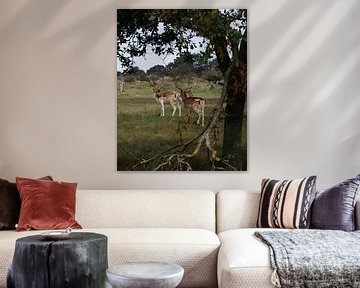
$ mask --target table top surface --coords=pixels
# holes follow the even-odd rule
[[[130,263],[117,264],[108,268],[107,273],[113,276],[123,278],[146,279],[166,279],[171,278],[178,277],[184,273],[184,269],[180,266],[175,264],[170,263],[156,262],[134,262]]]
[[[58,242],[59,244],[70,243],[68,244],[73,243],[90,241],[97,240],[106,239],[108,238],[104,235],[96,233],[86,232],[73,232],[69,233],[67,237],[63,238],[59,238],[58,240],[54,239],[47,239],[49,238],[43,236],[41,231],[40,230],[38,235],[27,236],[25,237],[19,238],[15,241],[24,244],[28,244],[47,245],[50,243],[55,244]]]

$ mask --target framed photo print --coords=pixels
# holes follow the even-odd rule
[[[117,171],[247,171],[247,9],[117,9]]]

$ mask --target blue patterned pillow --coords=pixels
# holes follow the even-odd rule
[[[348,179],[336,185],[324,190],[317,191],[312,207],[311,224],[311,228],[318,229],[353,231],[355,228],[355,207],[356,197],[359,191],[360,181],[360,174],[354,178]]]

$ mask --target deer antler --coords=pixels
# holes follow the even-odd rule
[[[175,87],[179,89],[179,90],[183,90],[183,88],[179,86],[179,84],[178,77],[175,78],[175,84],[174,82]]]
[[[152,80],[149,76],[145,78],[148,80],[148,81],[151,87],[156,87],[157,86],[155,80]]]
[[[191,80],[192,78],[191,88],[197,85],[198,79],[197,77],[192,77]]]
[[[163,89],[165,85],[165,80],[163,76],[159,81],[158,86],[158,87],[161,91]]]
[[[179,84],[178,77],[177,77],[175,81],[175,87],[181,90],[189,92],[195,85],[196,87],[197,81],[196,77],[191,78],[193,79],[195,79],[190,82],[190,80],[187,80],[188,85],[184,85],[184,84],[180,86]]]
[[[165,82],[163,77],[161,80],[156,81],[154,78],[155,77],[147,76],[146,78],[152,88],[161,90],[163,89],[165,85],[164,84]]]

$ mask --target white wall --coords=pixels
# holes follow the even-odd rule
[[[0,177],[14,180],[15,176],[37,177],[49,174],[64,181],[77,181],[82,189],[143,188],[208,188],[214,190],[229,188],[259,188],[262,177],[288,178],[301,177],[312,174],[318,175],[318,186],[324,187],[344,178],[354,176],[360,171],[360,0],[318,0],[178,1],[168,8],[192,7],[205,8],[248,8],[249,16],[249,93],[248,172],[212,173],[198,172],[186,173],[116,172],[116,8],[165,8],[161,1],[102,0],[64,0],[58,1],[38,0],[0,1]]]

